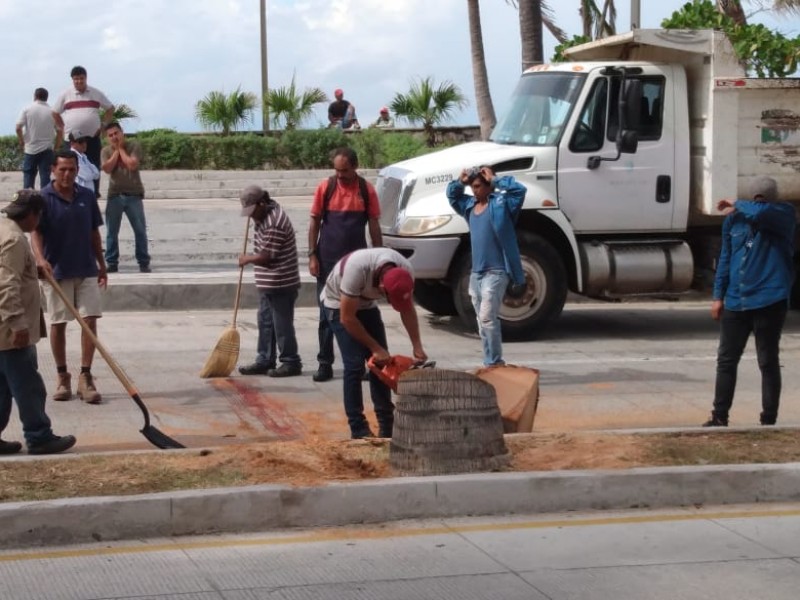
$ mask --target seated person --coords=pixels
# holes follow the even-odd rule
[[[379,116],[376,121],[372,125],[373,127],[382,128],[394,128],[395,124],[393,119],[390,115],[388,107],[384,106],[380,110]]]
[[[334,93],[336,100],[329,104],[328,111],[329,127],[339,127],[345,129],[352,127],[357,128],[361,126],[354,127],[354,123],[358,123],[355,117],[355,107],[348,101],[343,98],[343,89],[336,89]]]

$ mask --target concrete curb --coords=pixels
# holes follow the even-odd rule
[[[173,492],[133,496],[63,499],[48,501],[0,504],[0,548],[14,548],[59,544],[72,544],[137,538],[267,530],[297,527],[338,526],[409,519],[544,513],[580,510],[674,507],[686,505],[797,501],[800,497],[800,463],[785,464],[650,468],[638,468],[621,471],[566,471],[414,477],[298,488],[281,485],[272,485]]]

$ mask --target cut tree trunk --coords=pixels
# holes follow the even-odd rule
[[[401,473],[418,475],[494,471],[507,466],[510,458],[503,439],[503,426],[494,389],[491,385],[468,373],[437,369],[408,370],[399,380],[393,435],[390,447],[390,465]]]

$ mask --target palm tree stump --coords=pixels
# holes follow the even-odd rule
[[[390,446],[390,465],[402,474],[420,475],[494,471],[508,465],[510,458],[503,439],[503,426],[494,388],[489,384],[468,373],[437,369],[408,370],[399,379],[393,435]]]
[[[495,390],[496,395],[505,433],[523,433],[532,431],[539,400],[539,373],[537,369],[512,365],[493,367],[484,367],[477,370],[475,376],[491,385]]]

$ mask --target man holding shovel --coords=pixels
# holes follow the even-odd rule
[[[372,248],[354,251],[342,258],[334,267],[320,296],[326,318],[337,340],[344,366],[343,393],[345,410],[353,439],[372,437],[372,432],[364,415],[362,387],[361,383],[366,360],[371,357],[376,364],[384,364],[392,358],[387,349],[386,332],[377,303],[379,298],[386,298],[394,309],[400,313],[402,322],[411,340],[414,358],[423,361],[427,359],[421,340],[417,316],[412,297],[414,284],[412,267],[404,257],[394,250],[386,248]],[[394,405],[391,400],[391,390],[370,371],[369,378],[370,392],[379,426],[379,437],[392,437]]]
[[[43,197],[32,190],[21,190],[14,195],[14,199],[3,210],[7,218],[0,218],[0,435],[8,424],[11,411],[12,398],[16,401],[29,454],[51,454],[66,451],[77,442],[73,436],[56,436],[51,429],[51,423],[45,411],[46,389],[38,368],[36,345],[40,338],[43,327],[37,271],[34,258],[25,235],[36,228],[44,207]],[[15,454],[21,450],[21,443],[0,440],[0,455]]]

